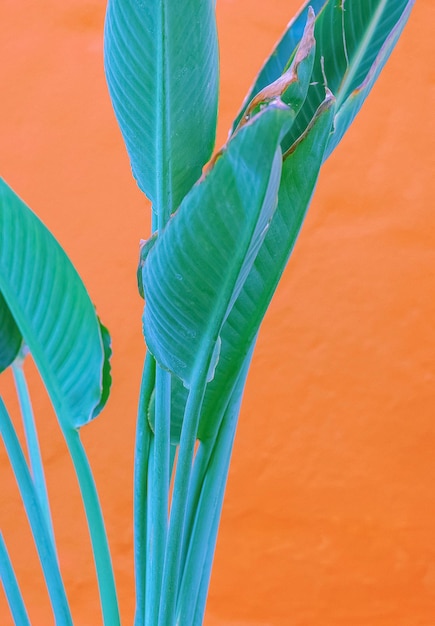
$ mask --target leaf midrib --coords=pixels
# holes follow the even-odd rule
[[[337,95],[336,107],[337,111],[348,96],[347,91],[353,80],[359,67],[361,61],[372,40],[373,35],[377,27],[384,12],[388,0],[381,0],[379,5],[362,38],[353,56],[353,58],[347,70]],[[344,4],[343,10],[345,10],[345,2]]]
[[[157,93],[156,104],[157,108],[156,117],[156,133],[155,137],[156,151],[156,205],[153,209],[153,231],[157,228],[160,232],[165,227],[174,209],[173,202],[174,195],[172,169],[172,162],[170,157],[171,127],[171,116],[170,69],[168,61],[170,57],[170,42],[168,38],[167,7],[167,0],[161,0],[157,19],[158,27],[157,58],[156,89]]]

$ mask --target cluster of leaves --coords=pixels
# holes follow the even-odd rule
[[[105,34],[105,63],[108,87],[138,185],[152,202],[152,236],[142,245],[138,273],[139,290],[145,299],[143,326],[147,348],[139,406],[135,463],[135,508],[136,626],[198,625],[202,622],[223,496],[242,393],[258,330],[303,223],[322,163],[337,145],[369,93],[408,19],[414,0],[311,0],[301,8],[261,71],[236,118],[226,145],[209,161],[214,148],[218,95],[218,52],[214,0],[157,0],[145,3],[134,0],[108,0]],[[91,474],[80,440],[79,429],[102,410],[110,389],[110,339],[72,265],[46,228],[2,180],[0,184],[0,371],[12,365],[18,381],[25,352],[30,350],[49,392],[78,475],[92,539],[105,624],[119,624],[115,587],[102,517]],[[58,566],[37,442],[28,418],[30,472],[4,404],[0,403],[0,428],[35,535],[54,611],[59,623],[72,623]],[[17,622],[28,623],[5,546],[0,542],[3,581]],[[168,490],[174,472],[173,496]]]

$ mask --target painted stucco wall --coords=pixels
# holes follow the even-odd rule
[[[294,254],[263,325],[247,389],[232,462],[205,624],[214,626],[435,626],[435,354],[434,69],[434,5],[431,0],[418,0],[404,35],[354,126],[323,169],[312,206]],[[134,609],[132,542],[132,481],[135,409],[144,350],[140,321],[142,305],[134,283],[139,239],[148,236],[149,206],[135,186],[106,90],[102,62],[103,0],[30,1],[2,0],[0,33],[0,173],[52,230],[72,258],[113,338],[113,392],[105,413],[82,432],[100,490],[119,587],[123,623],[131,624]],[[57,535],[74,617],[79,626],[100,624],[96,584],[74,477],[48,403],[29,363]],[[221,40],[222,86],[218,143],[222,143],[242,99],[261,62],[300,3],[296,0],[218,0],[218,15]],[[35,626],[53,623],[42,579],[35,576],[37,559],[4,450],[0,447],[0,525],[12,553]],[[0,388],[13,412],[15,408],[7,373],[0,378]],[[0,595],[0,625],[10,624],[4,597]]]

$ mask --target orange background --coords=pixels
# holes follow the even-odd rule
[[[306,225],[263,326],[247,388],[231,468],[205,622],[209,626],[435,626],[435,301],[434,126],[433,30],[435,7],[433,0],[418,0],[404,35],[354,126],[324,167]],[[0,56],[1,60],[0,172],[51,229],[76,265],[113,338],[113,392],[105,413],[82,432],[100,491],[112,550],[124,624],[131,624],[134,610],[132,542],[132,475],[136,401],[144,350],[140,322],[142,302],[136,292],[135,277],[139,239],[149,235],[149,206],[136,188],[107,94],[102,61],[103,0],[2,0]],[[61,560],[76,625],[100,625],[96,585],[83,517],[71,467],[49,405],[29,366]],[[263,59],[299,5],[299,0],[218,0],[218,16],[221,41],[222,83],[218,140],[221,144],[241,101]],[[4,451],[0,448],[1,494],[0,522],[22,583],[33,623],[38,626],[53,622],[27,523]],[[7,372],[0,383],[12,412],[16,413]],[[0,593],[0,625],[8,626],[11,618]]]

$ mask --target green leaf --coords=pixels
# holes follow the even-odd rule
[[[305,133],[284,160],[278,199],[278,206],[266,236],[240,294],[235,303],[221,332],[222,343],[220,360],[217,366],[214,378],[207,387],[198,434],[199,439],[204,440],[215,436],[219,423],[216,417],[223,414],[229,397],[236,382],[238,373],[245,357],[254,342],[259,328],[297,239],[313,193],[330,133],[334,114],[334,98],[328,94]]]
[[[221,352],[213,380],[207,384],[198,431],[198,438],[202,441],[214,439],[216,435],[244,360],[254,344],[257,333],[268,306],[293,249],[303,223],[317,179],[332,126],[334,114],[334,98],[328,94],[305,133],[284,160],[278,199],[278,205],[266,236],[244,285],[221,331]],[[171,441],[179,441],[187,397],[187,391],[177,377],[172,376]],[[150,411],[154,410],[151,403]]]
[[[310,4],[318,12],[315,23],[314,35],[316,40],[316,56],[310,88],[303,106],[286,140],[286,145],[290,146],[306,129],[315,111],[323,99],[325,82],[336,98],[336,133],[331,136],[328,148],[325,153],[325,158],[332,152],[353,120],[387,60],[408,18],[415,0],[329,0],[325,2],[307,2],[296,20],[290,24],[288,29],[262,70],[250,93],[250,98],[264,87],[265,81],[273,82],[284,72],[289,61],[294,54],[295,42],[300,34],[300,24],[303,16],[307,11]]]
[[[184,196],[200,176],[203,165],[209,160],[214,145],[218,95],[218,55],[214,5],[214,0],[179,0],[175,2],[167,0],[109,0],[105,28],[105,64],[107,80],[114,108],[130,157],[133,173],[140,187],[151,200],[157,213],[164,206],[167,216],[177,208]]]
[[[338,144],[355,117],[371,90],[397,42],[409,17],[414,1],[412,0],[407,5],[384,41],[374,61],[365,75],[363,81],[348,94],[343,88],[340,92],[341,97],[338,103],[338,111],[334,121],[334,132],[331,136],[325,155],[325,159],[329,156]]]
[[[67,626],[72,626],[72,619],[55,549],[38,496],[33,483],[31,475],[12,422],[3,401],[0,396],[0,435],[3,440],[17,483],[29,522],[46,582],[52,606],[55,622]]]
[[[0,293],[0,373],[10,366],[18,355],[22,344],[22,336],[17,325],[1,292]]]
[[[291,109],[279,102],[271,104],[244,126],[222,152],[204,178],[191,190],[148,254],[142,270],[146,304],[144,316],[144,334],[149,349],[159,364],[180,378],[187,388],[196,377],[205,371],[210,381],[219,357],[220,331],[242,287],[266,233],[275,208],[281,172],[282,156],[279,144],[284,132],[288,131],[292,118]]]
[[[102,407],[103,401],[107,398],[110,379],[108,372],[108,344],[107,333],[102,331],[93,305],[81,280],[65,253],[45,226],[4,182],[0,179],[0,291],[34,359],[43,379],[63,428],[78,428],[92,419]]]

